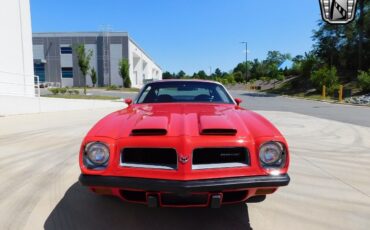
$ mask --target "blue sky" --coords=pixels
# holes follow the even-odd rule
[[[189,74],[203,69],[209,72],[210,68],[214,69],[218,67],[225,71],[229,71],[238,63],[245,59],[244,48],[240,41],[248,41],[249,59],[264,59],[268,50],[277,50],[295,55],[304,53],[312,48],[312,30],[317,28],[317,22],[321,19],[319,5],[317,0],[178,0],[65,0],[31,0],[32,26],[34,32],[97,31],[101,25],[108,24],[112,26],[114,31],[127,31],[134,40],[165,70],[172,72],[183,70]]]

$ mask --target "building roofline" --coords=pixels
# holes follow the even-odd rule
[[[146,53],[138,44],[139,43],[136,43],[129,35],[128,38],[129,36],[129,41],[133,43],[137,48],[151,60],[162,72],[163,70],[160,65],[159,65],[155,62],[153,58],[151,58],[151,56]]]
[[[88,37],[96,37],[103,36],[104,31],[98,32],[94,31],[96,32],[36,32],[32,33],[32,37],[83,37],[81,36]],[[126,32],[109,32],[109,35],[110,37],[115,36],[127,36],[128,38],[128,33]]]
[[[32,37],[34,38],[55,37],[97,37],[104,36],[104,31],[96,32],[91,31],[89,32],[36,32],[32,33]],[[130,42],[131,42],[144,54],[162,71],[164,71],[163,70],[160,65],[157,64],[151,56],[146,53],[129,35],[128,32],[115,32],[111,31],[106,33],[110,34],[109,35],[109,37],[122,36],[128,37],[129,41]]]

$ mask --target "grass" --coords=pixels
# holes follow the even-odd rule
[[[118,87],[106,86],[108,87],[104,87],[90,88],[93,89],[101,89],[109,91],[114,91],[129,92],[138,92],[141,90],[137,88],[128,88]]]
[[[93,87],[87,87],[87,92],[90,90],[98,89],[110,91],[109,90],[117,91],[128,92],[138,92],[141,90],[138,88],[125,88],[117,87],[116,89],[112,89],[108,86],[106,87],[97,87],[91,88]],[[81,87],[70,87],[68,88],[74,90],[72,89],[82,90],[85,88]]]
[[[266,90],[265,92],[274,94],[290,96],[292,97],[299,98],[314,100],[323,100],[322,96],[320,92],[307,90],[313,87],[309,85],[309,84],[302,79],[301,78],[297,78],[295,79],[287,82],[281,85],[280,87],[273,89]],[[352,94],[356,93],[358,91],[355,87],[355,86],[354,82],[350,84],[345,84],[344,87],[346,89],[352,89]],[[338,97],[334,97],[334,95],[327,95],[325,99],[324,100],[335,102],[333,101],[338,101]]]
[[[121,98],[119,97],[110,96],[92,95],[79,95],[60,94],[56,95],[46,95],[41,97],[57,98],[72,99],[82,99],[99,100],[116,100]]]
[[[297,94],[292,94],[288,95],[288,96],[296,98],[306,99],[320,101],[322,100],[334,102],[334,101],[338,101],[338,98],[335,98],[330,96],[326,96],[326,97],[327,98],[323,99],[321,94],[314,93],[310,94],[300,93],[295,93]]]
[[[129,92],[138,92],[141,90],[137,88],[119,88],[118,91]]]

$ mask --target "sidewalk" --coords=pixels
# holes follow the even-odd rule
[[[22,114],[49,112],[64,111],[93,109],[104,108],[108,108],[115,107],[118,109],[127,106],[122,102],[115,101],[95,100],[69,99],[52,98],[38,97],[30,97],[10,96],[6,96],[0,95],[0,116],[4,116]]]

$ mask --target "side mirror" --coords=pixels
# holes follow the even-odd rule
[[[237,104],[238,107],[242,102],[243,101],[239,98],[235,98],[234,100]]]
[[[128,106],[132,104],[132,99],[130,98],[126,98],[124,101]]]

